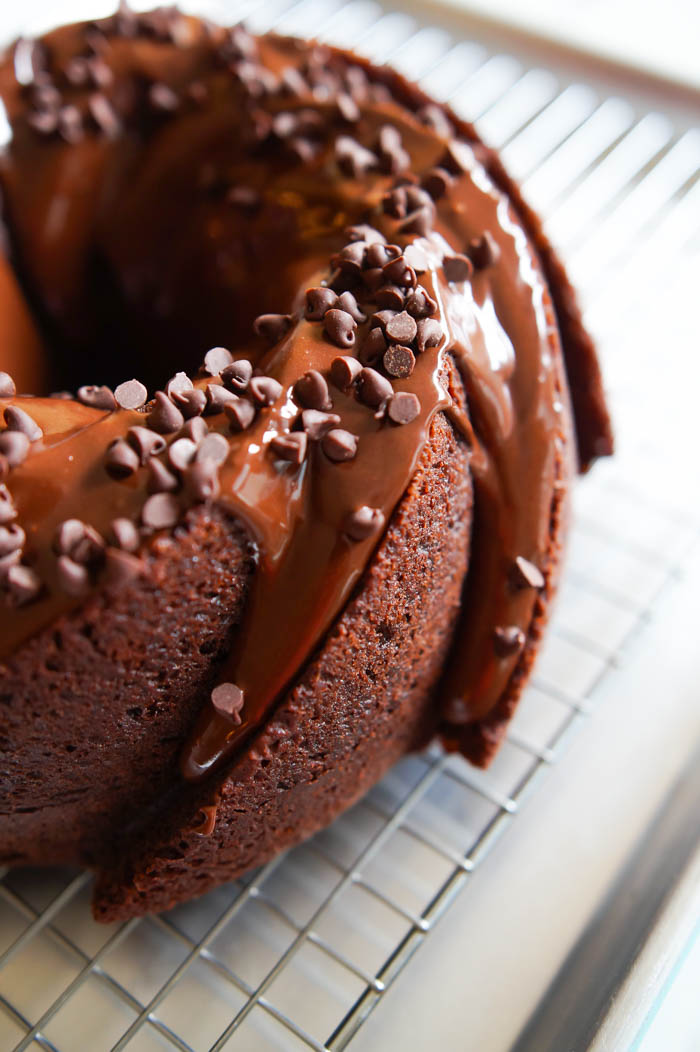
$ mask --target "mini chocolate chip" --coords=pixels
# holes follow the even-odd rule
[[[395,174],[406,169],[410,166],[410,156],[403,147],[401,134],[395,126],[390,124],[386,124],[380,127],[377,144],[377,148],[380,158],[382,170],[390,174]]]
[[[415,356],[410,348],[401,344],[394,344],[389,347],[385,353],[383,359],[384,370],[392,377],[397,378],[406,378],[412,374],[415,364]]]
[[[469,280],[473,274],[473,265],[470,259],[461,253],[449,256],[445,256],[443,260],[443,271],[448,282],[463,282]]]
[[[390,420],[399,425],[407,424],[413,421],[420,413],[420,402],[418,398],[414,393],[406,392],[397,392],[390,400],[388,404],[387,413]]]
[[[253,374],[253,367],[251,362],[245,358],[234,362],[221,371],[221,378],[225,386],[230,390],[236,393],[241,393],[246,389]]]
[[[147,417],[148,427],[160,434],[171,434],[179,430],[184,425],[184,417],[182,413],[163,391],[156,391],[154,397],[154,405]]]
[[[105,466],[108,473],[115,478],[125,478],[135,473],[140,464],[139,456],[127,443],[124,439],[119,438],[114,440],[107,449]]]
[[[0,526],[0,557],[3,557],[11,553],[22,549],[26,541],[26,533],[16,522],[5,526]]]
[[[229,443],[224,436],[219,433],[214,432],[207,435],[201,442],[196,450],[195,459],[198,462],[209,460],[218,465],[223,464],[227,459],[229,455],[230,449]]]
[[[140,537],[139,532],[135,524],[129,519],[125,517],[121,517],[113,520],[110,526],[110,535],[111,539],[118,549],[128,552],[134,552],[138,549],[140,542]]]
[[[419,353],[423,353],[426,349],[437,346],[440,342],[443,336],[443,331],[438,321],[433,318],[421,318],[417,324],[416,346]]]
[[[357,436],[346,430],[337,428],[331,430],[322,438],[321,445],[324,453],[332,462],[344,462],[353,459],[357,452],[358,440]]]
[[[335,102],[340,117],[348,123],[356,123],[360,118],[360,110],[356,102],[351,95],[345,92],[340,92],[336,97]]]
[[[383,332],[379,326],[368,331],[360,349],[360,362],[364,365],[370,365],[374,363],[383,356],[387,346],[387,342]]]
[[[4,525],[12,521],[17,517],[17,513],[10,491],[4,483],[0,483],[0,524]]]
[[[135,410],[140,408],[146,403],[148,395],[146,387],[136,379],[133,379],[119,384],[114,392],[115,399],[119,407],[126,410]]]
[[[382,268],[384,275],[386,281],[391,284],[406,288],[412,288],[416,286],[416,274],[412,267],[409,266],[403,254],[395,259],[391,260]]]
[[[437,302],[432,298],[424,287],[418,286],[415,290],[411,291],[408,296],[406,302],[406,309],[410,315],[417,319],[426,317],[436,314],[438,307]]]
[[[330,288],[320,286],[311,288],[306,291],[305,317],[308,321],[322,321],[327,311],[334,308],[337,304],[338,298],[337,294]]]
[[[170,528],[177,523],[180,513],[179,504],[176,498],[170,493],[164,492],[149,497],[142,508],[141,517],[143,524],[148,528],[155,530]]]
[[[384,244],[385,240],[384,236],[375,228],[367,224],[355,224],[344,229],[344,236],[350,241],[365,241],[369,247],[368,254],[373,244]]]
[[[97,409],[108,410],[114,410],[116,407],[116,401],[113,393],[109,387],[103,386],[90,385],[79,388],[77,392],[77,400],[83,404]]]
[[[172,442],[168,449],[168,461],[171,467],[180,472],[184,471],[187,468],[194,458],[198,448],[196,443],[189,438],[181,437]]]
[[[418,119],[426,126],[430,128],[443,138],[447,138],[453,134],[453,128],[451,123],[445,114],[443,109],[434,103],[428,103],[419,109],[417,113]]]
[[[385,285],[376,290],[373,296],[373,300],[380,309],[386,309],[398,312],[403,309],[405,301],[405,294],[404,290],[392,285]]]
[[[421,180],[421,184],[424,190],[430,195],[433,200],[437,200],[444,196],[454,180],[450,173],[444,168],[438,166],[427,171],[423,176]]]
[[[149,103],[154,110],[166,113],[174,113],[179,107],[180,101],[176,93],[167,84],[158,82],[150,85],[148,93],[148,99]]]
[[[347,390],[353,383],[357,377],[361,369],[361,364],[357,359],[346,356],[337,356],[331,361],[330,372],[331,379],[334,385],[343,391]]]
[[[82,520],[72,518],[67,519],[60,523],[55,532],[53,544],[53,549],[56,554],[63,555],[70,555],[78,544],[85,537],[86,531],[86,527]]]
[[[409,344],[415,337],[417,333],[417,327],[415,319],[406,311],[402,311],[387,321],[384,332],[389,339],[396,342],[404,344]]]
[[[12,567],[20,564],[22,553],[19,549],[4,556],[0,556],[0,584],[5,580],[8,573]]]
[[[335,154],[338,166],[342,173],[352,178],[360,178],[368,172],[378,166],[378,159],[374,153],[363,146],[350,136],[339,136],[335,142]]]
[[[351,274],[357,274],[362,268],[367,248],[366,242],[358,241],[354,241],[344,246],[340,251],[331,258],[331,265]]]
[[[357,324],[351,314],[346,311],[333,308],[325,313],[324,320],[324,330],[330,341],[341,348],[348,348],[354,346]]]
[[[165,386],[165,392],[168,397],[176,402],[177,396],[193,390],[194,386],[192,381],[188,375],[184,372],[180,371],[169,380]]]
[[[30,602],[37,598],[42,589],[42,583],[37,573],[30,568],[22,565],[15,565],[10,567],[5,578],[5,583],[16,603],[20,605]]]
[[[59,134],[63,140],[69,144],[76,144],[83,140],[85,134],[82,115],[80,111],[76,106],[71,104],[61,107],[58,113],[58,128]]]
[[[514,562],[511,571],[511,579],[515,588],[520,589],[528,588],[539,589],[543,588],[545,584],[544,576],[537,566],[520,555]]]
[[[103,94],[98,93],[90,96],[88,100],[88,110],[95,123],[107,138],[113,139],[117,137],[121,130],[121,123],[111,103]]]
[[[433,211],[433,204],[432,199],[428,193],[418,185],[408,185],[406,188],[407,204],[410,212],[422,208],[426,207]]]
[[[186,422],[184,426],[181,430],[182,437],[188,438],[197,443],[201,442],[209,432],[209,428],[205,420],[200,417],[194,417]]]
[[[378,327],[384,333],[387,324],[394,316],[395,318],[397,312],[391,309],[385,309],[374,313],[371,317],[370,322],[370,331]]]
[[[326,411],[330,410],[332,406],[327,382],[322,374],[316,370],[309,370],[295,382],[293,390],[294,397],[299,404],[311,409]]]
[[[403,219],[407,214],[408,207],[406,189],[403,185],[387,191],[382,198],[382,208],[384,213],[396,219]]]
[[[318,441],[331,430],[339,426],[340,422],[340,417],[336,414],[320,411],[313,409],[307,409],[302,411],[301,418],[302,427],[304,431],[312,441]]]
[[[217,498],[220,492],[220,486],[218,470],[218,464],[211,459],[193,462],[185,473],[184,478],[185,489],[190,498],[196,502],[204,502]]]
[[[83,536],[77,540],[69,552],[65,552],[77,563],[88,565],[100,561],[104,554],[105,543],[100,533],[92,525],[84,524]]]
[[[361,323],[367,320],[367,317],[358,305],[356,298],[350,291],[344,291],[338,298],[337,305],[338,309],[342,310],[350,314],[357,323]]]
[[[15,468],[22,464],[26,458],[30,447],[30,442],[27,436],[19,431],[6,431],[0,433],[0,452],[6,460],[10,468]]]
[[[236,433],[244,431],[252,424],[255,418],[255,408],[251,402],[237,398],[236,400],[228,403],[224,406],[224,412],[229,421],[229,427],[231,431]]]
[[[370,299],[386,283],[382,269],[377,267],[366,270],[362,273],[362,282]]]
[[[148,460],[153,456],[158,455],[166,449],[166,441],[163,436],[143,426],[133,426],[127,430],[127,439],[129,443],[136,451],[139,455],[141,465],[145,465]]]
[[[34,131],[41,135],[51,135],[57,130],[58,124],[58,113],[52,110],[41,110],[30,112],[27,117],[27,122]]]
[[[475,267],[479,269],[483,269],[496,263],[500,257],[500,248],[491,233],[487,231],[481,237],[470,240],[468,248],[468,255]]]
[[[365,405],[376,408],[393,395],[393,390],[391,382],[374,369],[370,367],[363,367],[358,376],[358,397]]]
[[[284,434],[277,434],[270,440],[270,451],[278,458],[299,465],[304,461],[307,450],[307,434],[301,430]]]
[[[288,333],[292,325],[293,320],[291,314],[264,314],[257,317],[254,322],[253,327],[254,333],[265,340],[269,346],[273,346],[282,340]]]
[[[244,706],[244,693],[238,686],[229,682],[225,682],[216,686],[211,693],[211,703],[217,714],[237,725],[241,723],[241,711]]]
[[[43,431],[28,413],[16,405],[10,405],[5,408],[4,416],[6,425],[8,430],[20,433],[26,436],[30,443],[34,443],[43,437]]]
[[[271,406],[281,396],[283,389],[282,385],[274,378],[267,376],[254,376],[251,380],[249,386],[249,392],[256,403],[262,406]]]
[[[362,505],[347,515],[343,524],[343,531],[351,540],[359,542],[375,535],[384,527],[385,517],[380,509]]]
[[[84,86],[90,78],[90,70],[87,59],[83,56],[74,56],[66,65],[63,70],[63,74],[71,85],[76,86]]]
[[[226,349],[222,347],[214,347],[207,352],[204,357],[203,366],[205,372],[212,376],[217,376],[227,367],[231,365],[233,359],[231,353]]]
[[[205,392],[197,387],[192,389],[173,393],[172,400],[177,406],[185,418],[189,419],[197,417],[203,412],[207,404],[207,398]]]
[[[164,463],[154,457],[149,460],[147,465],[148,473],[148,482],[147,484],[148,492],[152,494],[159,494],[176,492],[179,487],[179,482],[176,476],[168,469]]]
[[[13,398],[16,394],[16,386],[11,376],[7,372],[0,371],[0,398]]]
[[[521,650],[525,642],[525,635],[523,631],[516,626],[508,626],[506,627],[495,627],[493,635],[493,642],[495,653],[500,657],[506,657],[511,656]]]
[[[208,415],[212,415],[223,412],[227,405],[237,400],[238,396],[222,385],[218,384],[208,384],[206,390],[206,399],[207,403],[205,411]]]
[[[56,567],[59,586],[68,595],[76,597],[84,594],[88,591],[90,584],[88,571],[86,567],[74,561],[68,555],[61,555],[57,560]]]
[[[111,547],[106,552],[104,573],[106,585],[117,588],[127,584],[146,573],[146,564],[130,552]]]
[[[367,250],[366,263],[368,268],[382,268],[392,260],[399,258],[402,254],[399,246],[386,244],[383,242],[376,242],[369,245]]]
[[[434,210],[432,206],[422,206],[409,214],[400,224],[399,229],[403,234],[415,234],[421,237],[427,237],[433,229],[434,217]]]

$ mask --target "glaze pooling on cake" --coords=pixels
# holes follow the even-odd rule
[[[572,469],[568,393],[563,381],[557,321],[585,382],[573,389],[582,461],[611,443],[595,361],[561,273],[557,319],[534,246],[552,274],[559,265],[506,177],[494,184],[481,161],[500,168],[463,129],[393,74],[379,73],[341,52],[272,37],[255,41],[240,30],[226,31],[174,14],[121,15],[103,24],[60,29],[34,52],[18,44],[0,73],[0,84],[13,131],[0,168],[14,263],[43,327],[83,365],[96,337],[110,347],[110,310],[119,304],[118,335],[139,335],[157,380],[205,360],[198,376],[177,373],[150,402],[136,381],[110,390],[114,371],[80,376],[80,398],[0,397],[0,409],[25,412],[43,432],[5,478],[13,517],[25,534],[22,563],[40,585],[33,597],[8,582],[13,605],[0,611],[0,660],[10,661],[29,640],[79,609],[86,596],[138,582],[164,534],[178,530],[190,507],[210,506],[244,524],[257,561],[245,614],[180,758],[187,780],[220,774],[264,724],[323,642],[361,582],[433,439],[437,420],[445,413],[460,437],[474,485],[470,567],[440,696],[446,742],[478,760],[488,758],[531,658],[529,643],[553,586],[560,507]],[[164,362],[168,335],[194,321],[187,313],[200,293],[204,334],[222,345],[208,351],[187,331],[172,344],[189,360]],[[65,528],[77,520],[95,533],[91,547],[79,527]]]

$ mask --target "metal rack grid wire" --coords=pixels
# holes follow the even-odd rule
[[[378,62],[389,61],[477,123],[486,139],[497,146],[533,204],[541,210],[584,295],[589,322],[600,339],[620,437],[618,456],[580,484],[569,561],[557,612],[530,687],[499,756],[486,773],[434,748],[401,762],[364,800],[315,838],[247,877],[169,913],[108,928],[89,920],[90,876],[67,871],[9,871],[0,879],[0,1048],[40,1047],[55,1052],[80,1050],[221,1049],[343,1050],[507,826],[595,704],[596,692],[613,667],[625,660],[626,646],[654,615],[657,597],[680,577],[685,554],[700,538],[700,501],[679,503],[672,470],[648,441],[646,412],[655,377],[648,330],[651,271],[657,307],[678,301],[681,272],[692,273],[700,255],[700,134],[680,118],[649,111],[632,101],[432,27],[413,16],[363,0],[276,0],[270,3],[224,4],[211,13],[231,19],[247,16],[254,30],[275,29],[352,45]],[[644,484],[649,469],[659,475],[653,496]],[[630,385],[628,364],[635,354],[635,383]],[[672,260],[660,276],[652,261]]]

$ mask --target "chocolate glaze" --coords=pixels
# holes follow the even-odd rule
[[[242,687],[246,698],[239,724],[206,708],[181,759],[184,777],[197,780],[224,762],[261,721],[322,640],[362,574],[378,538],[350,541],[342,530],[348,515],[362,504],[381,510],[387,521],[412,477],[435,414],[444,410],[470,446],[475,495],[472,553],[462,613],[443,687],[447,723],[457,726],[481,719],[495,707],[518,663],[518,652],[498,657],[492,642],[495,628],[510,627],[528,633],[538,593],[513,587],[509,570],[520,555],[545,573],[553,501],[571,469],[564,444],[567,397],[558,380],[559,336],[548,289],[532,244],[508,199],[468,150],[459,173],[438,202],[434,228],[427,238],[401,235],[396,221],[382,215],[379,203],[395,177],[374,172],[358,179],[340,176],[333,155],[334,136],[347,131],[333,103],[304,94],[255,100],[255,111],[300,113],[312,106],[325,123],[311,159],[293,162],[281,146],[267,152],[251,146],[251,99],[220,64],[220,38],[186,19],[182,43],[112,38],[104,55],[115,75],[114,95],[147,77],[173,88],[180,97],[193,80],[203,85],[207,101],[169,116],[129,125],[114,138],[87,133],[77,144],[39,138],[26,124],[26,92],[17,84],[11,60],[0,69],[0,91],[13,129],[0,166],[15,267],[38,314],[67,363],[61,378],[83,368],[79,384],[112,378],[93,362],[95,345],[124,380],[133,361],[114,346],[129,337],[138,357],[148,351],[150,379],[196,365],[209,344],[224,344],[282,384],[284,395],[243,434],[230,435],[222,413],[209,419],[210,427],[226,436],[231,450],[220,471],[220,504],[246,524],[259,562],[244,624],[218,677]],[[343,246],[347,223],[368,221],[400,246],[417,240],[428,263],[418,280],[437,302],[443,341],[419,356],[412,376],[394,383],[395,390],[418,394],[420,414],[401,428],[379,419],[353,396],[332,388],[333,411],[359,440],[357,456],[345,464],[332,463],[316,444],[300,467],[272,458],[268,445],[277,432],[288,430],[299,412],[290,389],[308,368],[327,374],[338,349],[326,340],[321,324],[300,320],[304,289],[330,278],[329,257]],[[73,401],[20,397],[10,400],[31,414],[45,434],[7,481],[28,539],[24,558],[38,571],[46,589],[40,601],[17,609],[0,609],[0,661],[78,602],[59,590],[51,547],[56,528],[65,518],[80,517],[105,534],[116,516],[137,520],[147,495],[144,471],[117,482],[103,469],[106,446],[145,417],[138,411],[100,412]],[[397,127],[417,177],[441,162],[447,139],[416,119],[407,86],[385,74],[394,96],[366,98],[351,135],[370,145],[386,123]],[[442,270],[442,256],[460,251],[486,230],[495,238],[499,258],[464,284],[448,284]],[[256,188],[263,204],[249,217],[201,191],[202,173],[224,173],[228,184]],[[290,311],[296,320],[282,342],[265,354],[250,338],[251,319],[262,310]],[[259,42],[261,64],[276,74],[307,59],[308,45],[265,37]],[[48,37],[56,69],[84,46],[85,27],[68,27]],[[447,354],[457,362],[467,396],[468,413],[456,409],[445,385]],[[602,411],[597,450],[610,443]],[[109,332],[115,303],[120,306],[116,335]],[[334,63],[354,61],[333,52]]]

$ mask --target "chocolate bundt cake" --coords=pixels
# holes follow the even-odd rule
[[[327,46],[215,26],[168,9],[144,15],[121,9],[115,16],[14,43],[0,65],[0,175],[3,233],[0,269],[0,861],[7,865],[75,863],[96,869],[95,916],[106,921],[164,909],[244,872],[317,830],[360,797],[402,755],[435,737],[482,766],[497,748],[532,664],[554,590],[565,532],[570,479],[613,446],[598,367],[565,272],[519,192],[474,130],[394,73]]]

